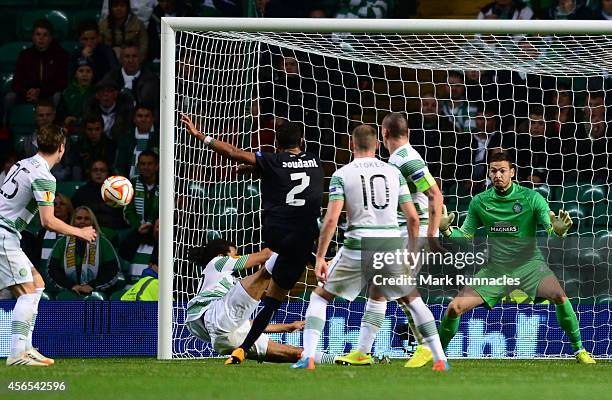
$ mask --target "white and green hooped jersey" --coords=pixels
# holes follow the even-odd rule
[[[49,164],[38,154],[32,157],[17,162],[10,170],[0,188],[0,227],[21,237],[21,233],[38,212],[38,206],[53,206],[55,197],[56,185],[55,177],[51,174]]]
[[[419,216],[421,225],[426,225],[428,218],[428,199],[424,192],[436,184],[424,161],[418,152],[408,143],[407,143],[394,151],[389,158],[389,163],[397,167],[407,182],[417,212]],[[399,209],[397,217],[400,224],[405,223],[405,218]]]
[[[202,273],[200,283],[197,291],[197,295],[189,301],[187,305],[185,322],[194,321],[201,317],[211,303],[225,296],[228,292],[236,283],[236,279],[232,274],[233,272],[243,270],[248,259],[248,255],[243,256],[219,256],[214,258],[207,264]]]
[[[348,227],[345,236],[344,247],[350,250],[361,250],[360,238],[365,237],[399,237],[399,228],[396,211],[400,204],[411,201],[410,194],[406,181],[398,169],[391,165],[375,158],[358,158],[334,172],[331,178],[329,193],[329,200],[344,200],[344,204],[347,214]]]

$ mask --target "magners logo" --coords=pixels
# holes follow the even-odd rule
[[[493,226],[491,226],[489,230],[494,233],[515,233],[519,232],[519,227],[513,225],[509,222],[505,221],[498,221],[500,222],[495,222]]]

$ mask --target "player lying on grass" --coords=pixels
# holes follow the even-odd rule
[[[285,298],[304,272],[314,241],[318,234],[318,220],[321,210],[324,180],[324,173],[321,162],[316,155],[301,150],[303,143],[302,126],[295,123],[287,122],[276,131],[277,153],[251,152],[244,151],[202,133],[197,129],[189,117],[183,114],[181,119],[190,134],[205,144],[208,148],[221,155],[243,164],[254,167],[254,172],[261,177],[262,219],[262,236],[264,244],[278,254],[266,294],[262,302],[263,306],[254,319],[250,330],[244,341],[231,355],[226,361],[226,365],[243,363],[245,354],[253,345],[269,323]]]
[[[191,261],[204,267],[196,296],[188,302],[185,323],[190,332],[199,339],[211,343],[215,351],[223,355],[228,355],[243,342],[251,327],[250,317],[257,308],[271,278],[277,255],[268,249],[252,254],[241,256],[236,256],[236,246],[225,240],[217,239],[209,242],[206,246],[192,249],[190,256]],[[302,352],[301,348],[275,342],[263,333],[246,353],[247,358],[261,361],[278,362],[297,362]],[[268,333],[285,332],[292,332],[303,328],[304,321],[297,321],[290,324],[269,324],[264,331]],[[265,267],[238,281],[233,274],[239,271],[258,266],[265,263]],[[333,363],[335,357],[319,352],[314,356],[317,363]]]
[[[93,227],[76,228],[65,223],[54,216],[54,203],[56,184],[55,178],[50,171],[53,166],[60,162],[65,151],[66,138],[62,129],[54,125],[39,129],[37,136],[38,153],[32,157],[17,162],[9,171],[0,189],[0,290],[8,287],[17,299],[12,315],[11,342],[11,352],[6,361],[6,365],[46,366],[54,364],[53,360],[42,355],[32,345],[32,338],[39,302],[44,289],[44,282],[41,276],[20,247],[21,233],[39,211],[41,224],[45,229],[65,235],[75,236],[88,242],[95,241],[96,233]]]
[[[438,229],[443,203],[443,197],[437,184],[420,155],[409,143],[409,130],[406,118],[400,113],[390,113],[382,120],[382,133],[384,145],[390,153],[389,164],[396,166],[408,184],[411,195],[419,220],[418,236],[419,240],[417,252],[429,243],[430,250],[434,251],[439,250],[438,238],[439,234]],[[416,288],[407,301],[398,301],[398,305],[402,308],[408,319],[410,329],[419,344],[411,357],[404,365],[408,368],[420,368],[432,360],[432,352],[427,341],[435,339],[431,336],[426,341],[421,330],[427,331],[432,325],[423,322],[433,321],[433,316],[421,298]],[[338,361],[352,365],[362,365],[373,361],[371,356],[367,355],[371,349],[383,319],[374,316],[384,315],[386,308],[386,299],[370,295],[366,304],[361,324],[358,347],[347,355],[342,357],[338,357]],[[402,237],[408,237],[408,231],[403,229],[406,224],[406,219],[402,212],[398,209],[397,218]],[[414,321],[412,314],[416,314],[421,324],[419,328]]]
[[[306,315],[306,325],[303,335],[304,352],[301,359],[291,368],[314,369],[316,348],[326,320],[326,310],[329,302],[338,295],[352,302],[361,291],[367,278],[362,269],[363,241],[367,238],[400,238],[400,230],[397,217],[398,206],[403,212],[412,242],[416,242],[419,220],[406,181],[397,168],[375,158],[378,143],[376,129],[362,124],[352,131],[350,144],[354,160],[334,173],[331,177],[328,208],[323,223],[316,256],[315,274],[322,285],[312,292]],[[415,299],[413,287],[388,287],[381,290],[370,284],[369,295],[383,301],[369,300],[363,317],[360,336],[369,335],[371,340],[365,352],[369,353],[376,333],[384,321],[387,298],[408,304]],[[440,344],[433,315],[424,304],[421,309],[407,307],[434,352],[434,370],[447,370],[448,365]],[[343,246],[328,266],[325,260],[325,255],[335,231],[340,214],[346,205],[348,227]],[[347,356],[353,365],[368,365],[372,363],[372,358],[364,352],[356,351]],[[408,248],[414,251],[413,245],[408,244]]]
[[[490,256],[488,265],[483,268],[474,276],[480,278],[499,278],[505,275],[521,280],[518,287],[535,300],[546,299],[555,304],[557,320],[569,339],[577,360],[580,364],[591,364],[596,363],[582,345],[578,320],[570,302],[554,274],[549,268],[535,242],[537,224],[544,226],[548,233],[563,238],[573,223],[567,211],[560,210],[557,217],[550,209],[545,199],[537,192],[514,183],[512,179],[515,175],[515,168],[508,153],[496,153],[489,159],[489,174],[493,187],[475,196],[470,203],[466,219],[460,229],[452,229],[450,225],[454,219],[454,213],[447,214],[445,207],[439,229],[445,237],[472,238],[477,228],[484,227],[489,240]],[[440,338],[445,349],[458,330],[461,315],[466,312],[482,304],[491,309],[509,290],[505,286],[475,285],[464,287],[457,296],[449,305],[446,313],[439,327]]]

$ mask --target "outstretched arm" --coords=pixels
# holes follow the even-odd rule
[[[264,331],[264,333],[281,333],[298,331],[303,329],[305,325],[305,321],[297,321],[287,324],[269,324]]]
[[[210,136],[202,134],[195,126],[187,114],[181,114],[181,120],[185,125],[189,133],[196,138],[204,143],[208,147],[217,153],[230,159],[248,165],[256,165],[256,158],[255,153],[244,151],[228,143],[214,139]]]

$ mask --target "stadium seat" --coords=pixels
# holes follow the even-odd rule
[[[578,186],[572,185],[557,187],[555,190],[555,199],[560,200],[564,203],[571,202],[576,202],[578,198]]]
[[[45,300],[46,301],[51,300],[55,299],[54,298],[53,294],[45,290],[42,294],[41,296],[41,300]]]
[[[592,202],[598,202],[604,200],[606,197],[606,188],[602,185],[580,184],[578,190],[578,194],[577,198],[579,203]]]
[[[12,42],[6,43],[0,47],[0,72],[15,72],[15,68],[17,59],[20,52],[25,49],[31,46],[32,44],[31,42],[21,41]]]
[[[97,291],[93,291],[87,296],[83,297],[83,300],[90,301],[102,301],[107,300],[107,296],[106,295],[102,293]]]
[[[72,198],[74,195],[76,191],[84,182],[78,181],[58,181],[57,184],[56,191],[68,197]]]
[[[56,300],[80,300],[83,298],[74,292],[67,290],[63,290],[56,294]]]
[[[42,9],[38,10],[27,11],[21,14],[20,20],[17,29],[17,36],[23,40],[27,40],[31,38],[33,24],[36,20],[44,18],[48,19],[52,23],[54,30],[54,38],[60,41],[68,37],[69,29],[69,23],[67,15],[64,12],[57,10]]]
[[[122,290],[118,291],[112,293],[109,299],[110,300],[121,300],[121,297],[126,293],[127,289],[126,290]]]
[[[549,200],[553,200],[554,198],[554,191],[546,184],[541,184],[539,185],[535,185],[533,189],[537,192],[541,194],[545,199]]]
[[[10,114],[9,121],[9,130],[15,135],[26,135],[31,134],[36,130],[36,125],[34,111],[34,106],[31,104],[20,104],[13,107]]]

